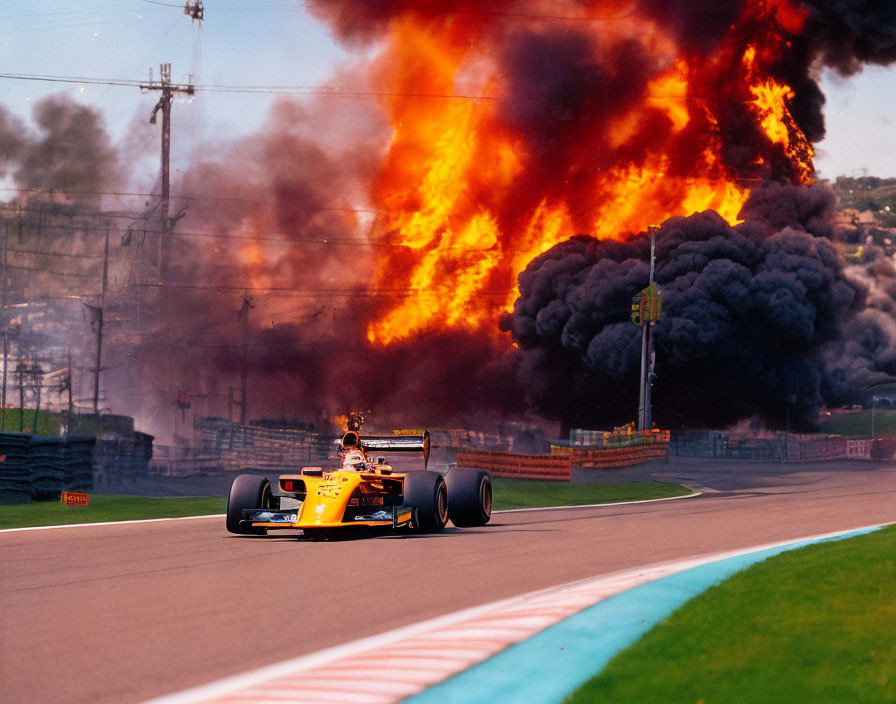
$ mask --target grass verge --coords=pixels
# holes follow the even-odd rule
[[[573,484],[562,482],[500,478],[494,477],[493,482],[494,506],[496,510],[533,507],[581,505],[655,499],[687,495],[692,493],[690,489],[677,484],[654,482],[619,484]]]
[[[866,408],[865,410],[831,416],[820,424],[820,431],[829,434],[837,434],[849,437],[870,437],[872,433],[871,410]],[[896,411],[877,409],[874,414],[874,436],[879,437],[896,435]]]
[[[88,507],[67,506],[59,502],[37,502],[28,504],[6,505],[0,506],[0,529],[143,519],[180,517],[223,513],[226,508],[226,499],[218,497],[191,497],[163,498],[128,496],[117,496],[90,494]]]
[[[896,689],[896,540],[896,526],[863,536],[811,546],[782,554],[747,569],[696,597],[611,661],[606,669],[565,701],[575,704],[603,702],[635,702],[769,704],[786,701],[854,704],[893,702]]]
[[[158,518],[164,518],[225,513],[227,498],[213,497],[163,498],[128,496],[115,496],[91,494],[88,507],[70,507],[58,502],[42,502],[0,506],[0,529]],[[502,509],[604,503],[662,498],[691,494],[690,490],[679,485],[659,483],[639,483],[612,485],[575,485],[556,482],[494,478],[494,509]]]

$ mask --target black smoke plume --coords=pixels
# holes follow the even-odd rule
[[[832,241],[819,233],[830,234],[833,227],[827,217],[833,200],[828,187],[800,188],[768,185],[748,201],[742,214],[749,219],[733,228],[712,211],[668,220],[657,233],[656,279],[663,293],[662,319],[653,327],[656,359],[655,420],[662,427],[702,426],[723,427],[744,418],[757,416],[773,428],[810,429],[820,406],[845,404],[860,387],[896,375],[896,351],[892,319],[895,270],[890,262],[877,258],[870,267],[848,269]],[[536,258],[519,277],[521,297],[502,323],[518,344],[519,379],[537,408],[572,425],[605,427],[636,416],[642,330],[630,321],[632,297],[648,284],[648,238],[643,234],[625,243],[603,242],[584,236],[562,243]]]
[[[51,95],[37,102],[33,107],[32,116],[38,133],[25,133],[11,152],[11,157],[18,162],[14,175],[15,181],[24,188],[45,192],[64,192],[78,196],[98,196],[120,179],[120,164],[106,132],[100,115],[93,109],[79,104],[64,95]],[[2,120],[0,120],[0,139],[2,139]]]

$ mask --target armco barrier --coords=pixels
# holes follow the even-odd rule
[[[458,466],[478,468],[488,471],[494,476],[561,481],[571,481],[571,464],[569,459],[561,458],[550,455],[525,455],[500,451],[470,450],[462,450],[457,453],[456,461]]]

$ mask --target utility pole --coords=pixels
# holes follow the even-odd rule
[[[71,343],[70,341],[68,352],[68,385],[68,410],[67,435],[73,434],[72,414],[73,410],[72,388],[73,384],[72,371],[72,358]]]
[[[247,292],[245,292],[242,306],[239,313],[243,322],[243,329],[241,363],[240,422],[241,426],[245,426],[247,415],[247,382],[248,368],[247,364],[248,348],[248,324],[249,310],[255,307],[251,302]]]
[[[166,252],[167,254],[168,235],[171,225],[169,218],[169,210],[170,192],[169,188],[170,170],[170,116],[174,93],[194,95],[195,91],[193,84],[174,84],[170,82],[171,72],[171,63],[160,64],[160,82],[153,82],[151,71],[149,83],[140,85],[141,90],[160,90],[162,94],[152,112],[149,120],[151,124],[156,124],[157,114],[161,109],[162,115],[161,158],[161,230],[159,240],[159,252],[158,256],[159,270],[159,280],[164,281],[167,271]]]
[[[654,375],[654,363],[655,359],[653,347],[653,340],[652,331],[655,321],[651,318],[645,327],[647,335],[647,364],[644,397],[644,406],[645,410],[644,421],[644,430],[648,432],[652,429],[652,415],[651,392],[652,382]],[[655,227],[650,227],[650,264],[649,287],[651,290],[654,286],[655,264]]]
[[[3,318],[0,322],[3,327],[2,337],[3,351],[3,358],[2,391],[0,401],[0,430],[5,429],[5,414],[7,402],[7,379],[8,357],[8,334],[6,316],[7,294],[8,239],[9,229],[9,222],[5,220],[4,225],[2,264],[2,298],[2,312]]]
[[[99,427],[99,410],[98,405],[102,356],[102,341],[104,318],[104,312],[105,296],[107,292],[108,276],[109,228],[106,228],[102,277],[102,287],[98,306],[94,307],[88,306],[95,315],[94,322],[96,330],[96,362],[94,378],[94,390],[93,409]]]
[[[661,293],[654,281],[655,267],[655,237],[657,228],[652,226],[648,228],[650,236],[650,263],[649,286],[636,295],[632,303],[632,321],[642,327],[642,341],[638,417],[638,430],[649,431],[652,427],[651,387],[654,376],[654,360],[652,330],[653,324],[660,318]]]
[[[38,433],[38,426],[41,398],[41,386],[40,369],[36,364],[32,369],[33,378],[36,389],[36,399],[32,427],[32,432],[36,434]]]
[[[19,432],[24,432],[24,426],[25,405],[24,400],[24,364],[20,361],[17,366],[17,370],[19,375],[19,385],[20,415]]]

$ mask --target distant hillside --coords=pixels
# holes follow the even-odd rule
[[[869,211],[873,213],[878,224],[884,227],[896,227],[896,178],[882,178],[870,176],[856,178],[840,176],[831,184],[840,199],[840,210],[851,209],[860,212]]]

